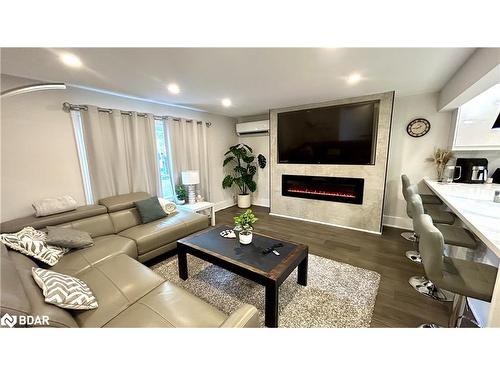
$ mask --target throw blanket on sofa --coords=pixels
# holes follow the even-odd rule
[[[33,203],[32,205],[35,211],[35,216],[38,217],[45,216],[68,211],[74,210],[77,208],[77,204],[76,200],[72,197],[68,195],[65,195],[60,197],[50,198],[43,199]]]
[[[161,205],[163,209],[167,215],[174,213],[176,210],[176,204],[163,198],[158,198]]]

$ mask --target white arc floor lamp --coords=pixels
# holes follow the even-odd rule
[[[19,87],[2,91],[0,95],[2,98],[36,91],[48,90],[61,89],[66,89],[66,85],[63,83],[42,83],[40,84],[35,84],[24,86]]]

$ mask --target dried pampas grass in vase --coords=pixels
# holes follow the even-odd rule
[[[434,163],[436,167],[437,173],[437,179],[440,183],[443,179],[444,170],[447,164],[454,156],[452,151],[438,148],[434,150],[432,157],[425,159]]]

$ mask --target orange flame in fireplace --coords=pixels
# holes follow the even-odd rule
[[[321,190],[306,189],[298,188],[290,188],[289,187],[288,192],[300,193],[314,195],[334,196],[341,197],[351,198],[355,198],[357,197],[353,194],[349,193],[337,192],[333,192]]]

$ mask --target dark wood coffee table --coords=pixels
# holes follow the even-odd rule
[[[298,275],[297,282],[302,285],[307,286],[308,250],[308,246],[281,240],[255,233],[251,245],[241,245],[237,239],[228,239],[220,236],[221,231],[233,228],[223,225],[219,225],[199,232],[177,241],[179,272],[179,277],[185,281],[188,277],[187,254],[190,254],[246,278],[260,284],[265,287],[265,323],[267,327],[278,327],[278,299],[279,287],[295,268],[298,267]],[[263,254],[261,250],[281,242],[284,246],[276,249],[281,255],[277,256],[273,253]]]

